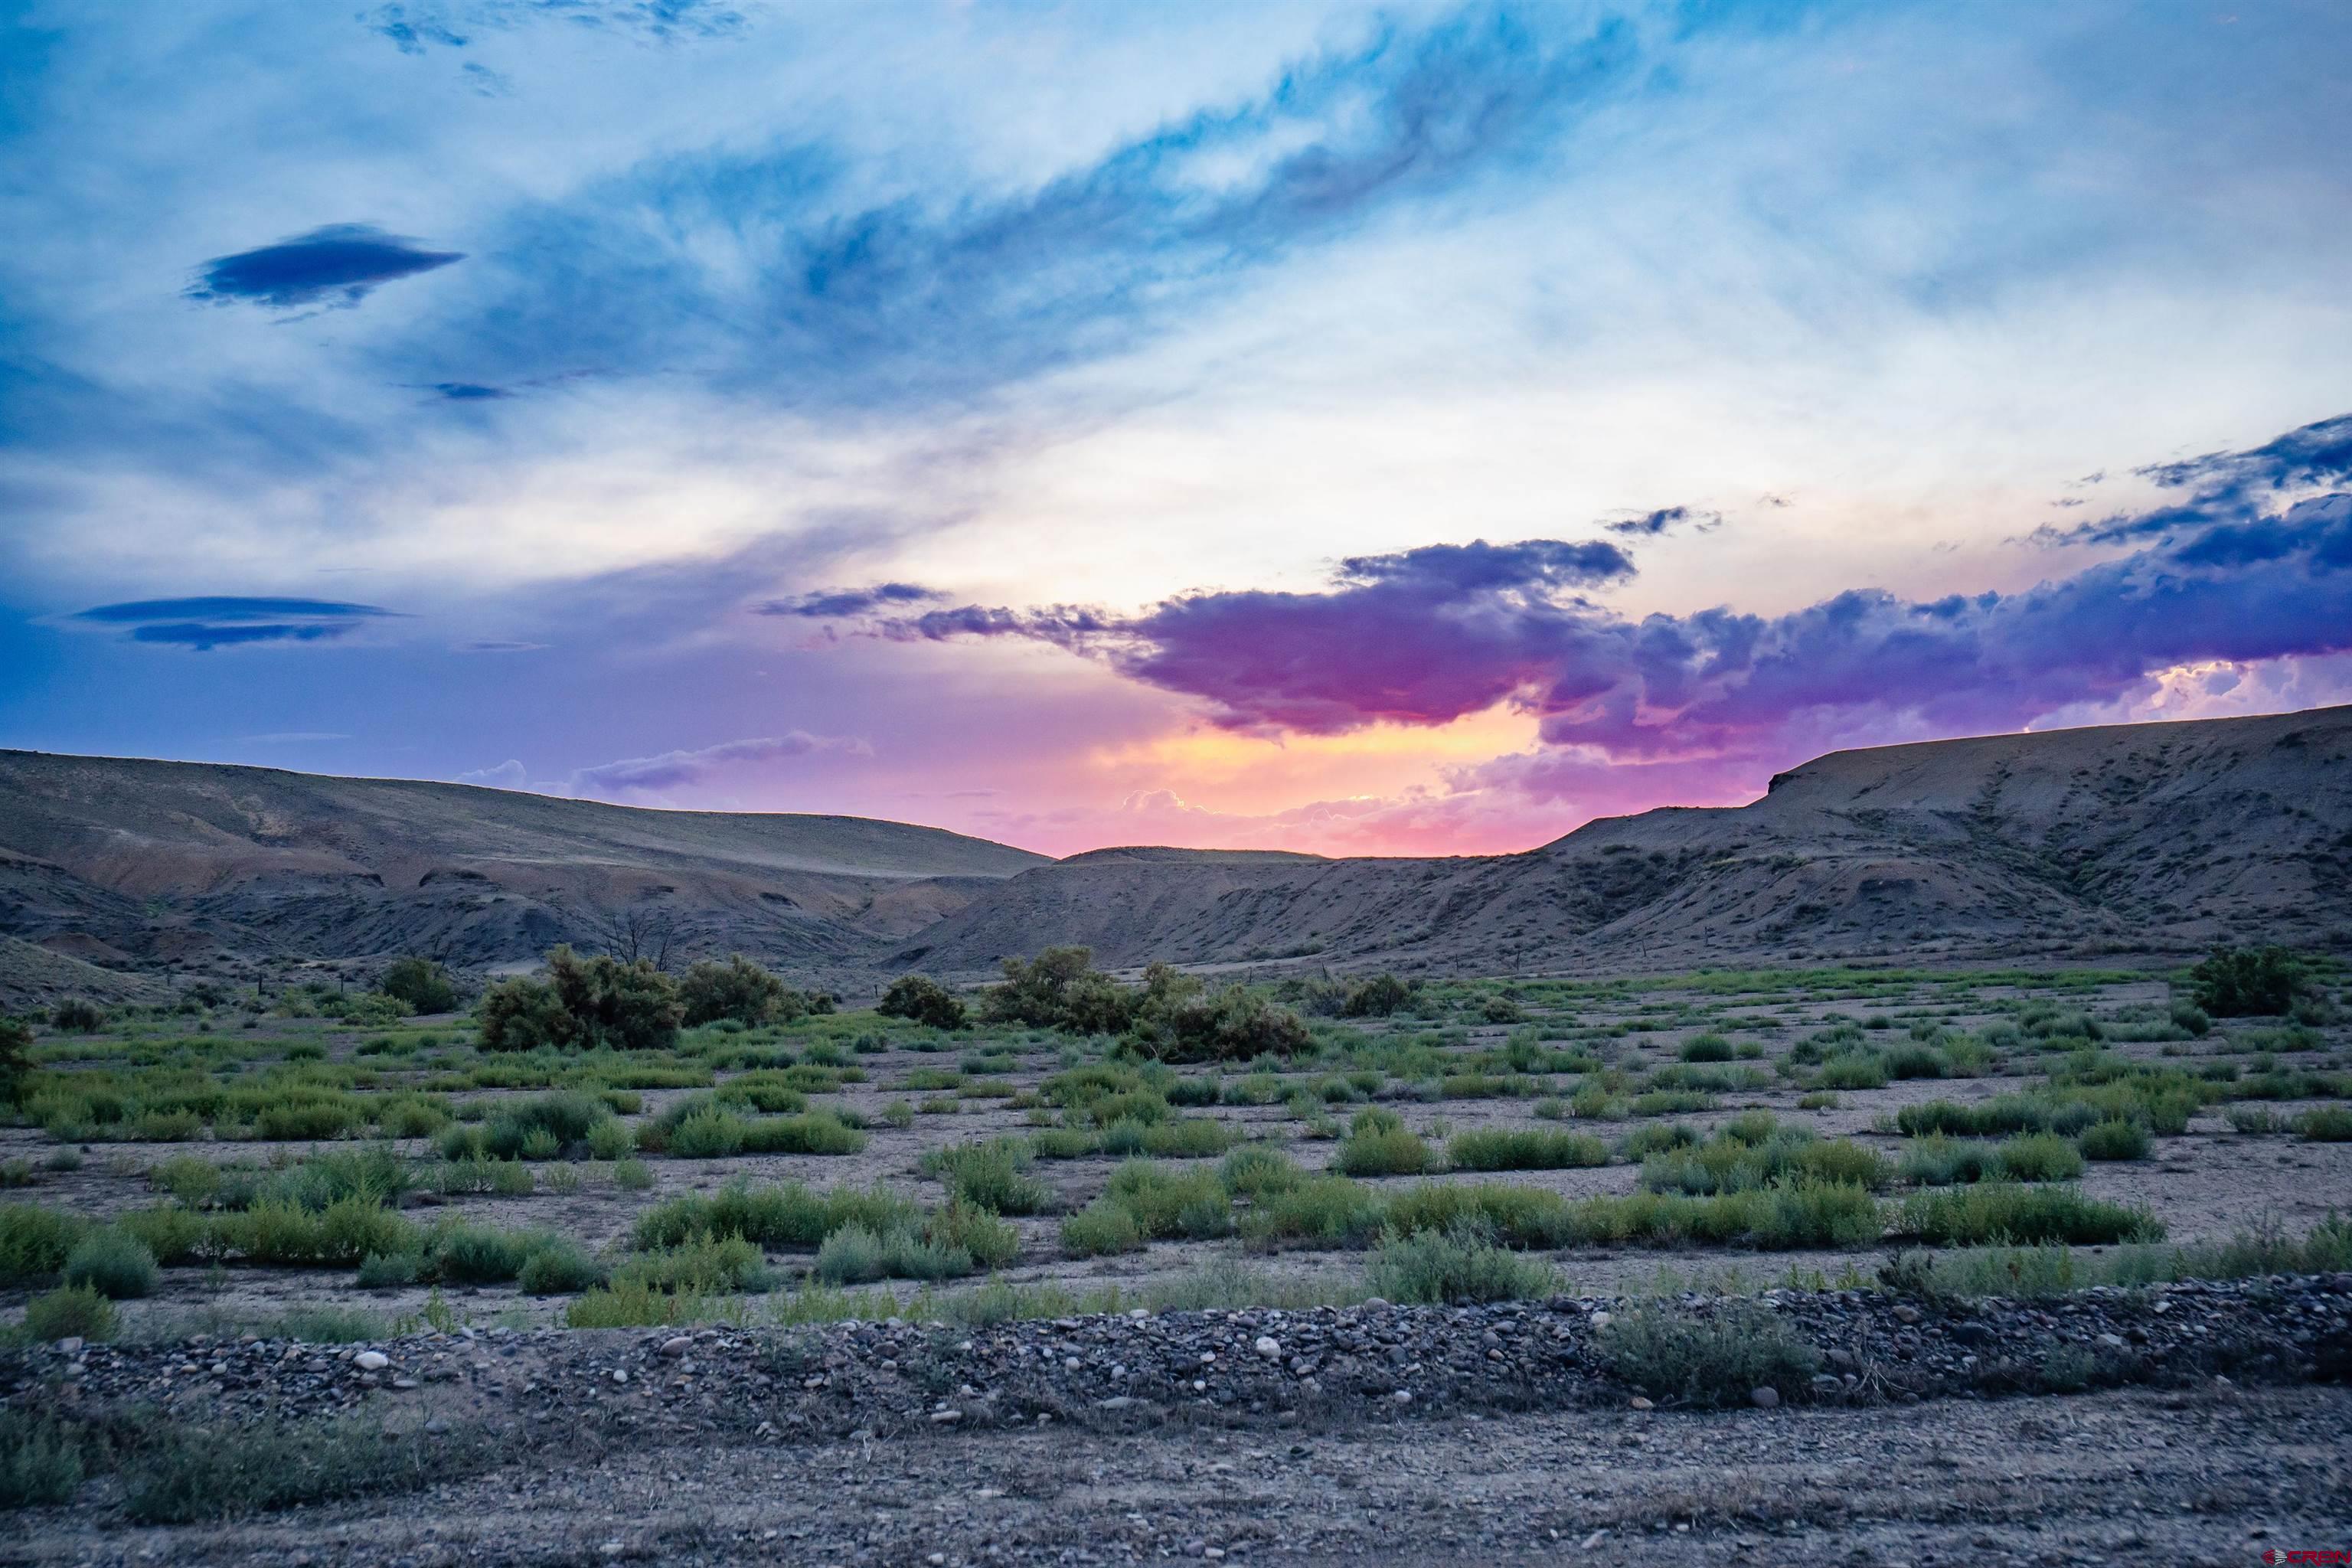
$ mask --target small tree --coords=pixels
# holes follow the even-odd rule
[[[547,954],[551,983],[565,1011],[576,1021],[585,1044],[623,1048],[656,1048],[674,1043],[682,1017],[677,984],[646,958],[625,963],[607,954],[582,961],[568,945],[555,948]]]
[[[1412,992],[1408,985],[1392,974],[1384,973],[1367,979],[1350,989],[1342,1009],[1344,1016],[1357,1017],[1391,1016],[1410,1002]]]
[[[106,1025],[107,1015],[104,1009],[88,999],[76,997],[60,1002],[52,1009],[51,1023],[59,1030],[86,1034],[97,1032]]]
[[[487,1051],[521,1051],[546,1046],[562,1047],[572,1045],[578,1039],[578,1027],[550,983],[531,976],[515,976],[488,986],[476,1006],[480,1048]]]
[[[991,1022],[1015,1022],[1037,1027],[1055,1027],[1074,1032],[1116,1034],[1126,1029],[1134,1017],[1136,998],[1105,973],[1092,967],[1090,948],[1073,946],[1045,949],[1029,963],[1013,957],[1002,961],[1005,981],[982,992],[982,1016]]]
[[[892,982],[875,1008],[882,1016],[906,1018],[919,1024],[950,1031],[963,1028],[969,1020],[965,1005],[948,989],[927,976],[908,973]]]
[[[691,965],[678,986],[683,1023],[689,1027],[730,1017],[749,1026],[799,1017],[809,1010],[805,999],[764,967],[736,953],[725,964],[704,960]]]
[[[1181,1063],[1252,1059],[1266,1054],[1293,1055],[1311,1047],[1312,1037],[1297,1014],[1237,984],[1211,994],[1192,977],[1179,977],[1190,983],[1149,986],[1133,1029],[1132,1041],[1143,1053],[1162,1061]]]
[[[2290,1010],[2305,980],[2295,955],[2278,946],[2240,949],[2223,945],[2192,969],[2191,980],[2196,1005],[2213,1017],[2285,1014]]]
[[[403,1002],[415,1014],[427,1015],[449,1013],[458,1006],[457,992],[444,964],[421,955],[405,955],[396,959],[385,968],[376,985],[378,990]]]

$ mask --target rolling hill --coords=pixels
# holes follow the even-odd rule
[[[2000,956],[2056,951],[2183,949],[2255,937],[2352,945],[2352,707],[2278,716],[2132,725],[1917,743],[1831,753],[1778,776],[1761,800],[1738,808],[1668,808],[1593,822],[1541,848],[1513,856],[1394,859],[1186,856],[1184,851],[1106,851],[1034,868],[996,886],[898,949],[896,960],[943,972],[971,971],[1054,941],[1088,943],[1104,963],[1246,962],[1311,955],[1334,964],[1516,969],[1621,963],[1639,967],[1880,954]]]
[[[652,811],[436,783],[328,778],[257,768],[0,752],[0,1005],[70,991],[136,995],[166,973],[239,974],[291,960],[362,963],[421,950],[476,970],[527,963],[559,940],[601,948],[667,945],[674,959],[741,950],[797,975],[851,984],[907,968],[968,976],[1053,943],[1086,943],[1108,965],[1311,963],[1503,972],[1891,956],[1978,958],[2189,950],[2226,939],[2352,946],[2352,707],[2277,716],[2107,727],[1832,752],[1778,776],[1761,800],[1736,808],[1667,808],[1593,822],[1541,848],[1509,856],[1381,859],[1129,846],[1058,860],[941,830],[854,817]]]

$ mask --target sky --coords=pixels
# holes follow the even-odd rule
[[[503,0],[102,5],[0,0],[0,742],[3,746],[450,780],[651,806],[841,813],[933,824],[1055,854],[1139,842],[1370,855],[1532,848],[1600,815],[1755,799],[1774,773],[1840,746],[2352,702],[2352,12],[2310,3],[1436,5]]]

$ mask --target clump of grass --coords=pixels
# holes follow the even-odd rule
[[[629,1259],[614,1274],[614,1288],[640,1286],[673,1294],[707,1294],[766,1289],[771,1281],[760,1249],[740,1237],[713,1237],[702,1235],[674,1247],[644,1253]]]
[[[2111,1119],[2095,1124],[2084,1131],[2078,1141],[2080,1155],[2084,1158],[2100,1161],[2132,1161],[2147,1158],[2153,1143],[2147,1130],[2137,1122],[2121,1119]]]
[[[1290,1184],[1260,1188],[1241,1223],[1242,1235],[1253,1247],[1349,1248],[1364,1246],[1380,1234],[1387,1218],[1388,1207],[1373,1189],[1346,1177],[1320,1174],[1302,1177]]]
[[[878,1233],[858,1224],[833,1232],[819,1249],[814,1269],[815,1278],[830,1285],[863,1283],[893,1277],[932,1280],[971,1273],[973,1262],[967,1252],[903,1229]]]
[[[1973,1186],[1917,1194],[1904,1203],[1901,1227],[1934,1246],[1969,1246],[1990,1243],[2028,1244],[2051,1241],[2086,1245],[2161,1241],[2165,1227],[2147,1211],[2087,1198],[2070,1187],[1987,1182]]]
[[[564,1316],[566,1326],[576,1329],[623,1328],[669,1326],[697,1321],[708,1315],[711,1305],[708,1297],[698,1293],[671,1293],[637,1279],[587,1290],[568,1304]]]
[[[651,1167],[642,1160],[631,1158],[616,1161],[612,1173],[614,1184],[620,1190],[629,1192],[649,1191],[656,1183]]]
[[[1141,1250],[1149,1240],[1134,1214],[1118,1205],[1099,1200],[1067,1216],[1061,1225],[1060,1238],[1063,1248],[1076,1258],[1097,1257]]]
[[[1433,1166],[1432,1150],[1423,1139],[1408,1130],[1396,1113],[1384,1108],[1367,1108],[1355,1113],[1348,1135],[1339,1142],[1331,1167],[1347,1175],[1356,1177],[1423,1173]]]
[[[1207,1239],[1229,1234],[1234,1227],[1228,1194],[1213,1172],[1198,1169],[1177,1171],[1146,1160],[1130,1160],[1113,1172],[1104,1199],[1130,1212],[1146,1236],[1154,1238]]]
[[[1610,1152],[1605,1142],[1591,1134],[1561,1131],[1489,1129],[1460,1133],[1447,1143],[1447,1161],[1454,1168],[1484,1172],[1594,1167],[1609,1163]]]
[[[577,1294],[604,1282],[605,1270],[576,1243],[567,1238],[557,1238],[530,1253],[517,1273],[517,1283],[524,1293],[537,1296]]]
[[[111,1300],[140,1299],[153,1293],[158,1276],[155,1256],[142,1241],[121,1231],[110,1228],[91,1232],[77,1244],[66,1260],[62,1275],[67,1285],[93,1288]]]
[[[57,1419],[14,1409],[0,1409],[0,1510],[58,1505],[70,1500],[84,1479],[83,1434],[79,1428]]]
[[[1001,1139],[982,1143],[952,1145],[926,1153],[921,1168],[940,1179],[954,1196],[1001,1215],[1033,1215],[1049,1206],[1051,1190],[1027,1172],[1034,1157],[1028,1146],[1015,1140]]]
[[[2315,1107],[2295,1118],[2293,1129],[2306,1142],[2352,1142],[2352,1109],[2338,1105]]]
[[[0,1283],[21,1284],[59,1273],[84,1227],[84,1222],[64,1212],[37,1205],[18,1204],[0,1206]]]
[[[2053,1133],[2021,1133],[2000,1142],[1995,1152],[2002,1175],[2014,1182],[2042,1182],[2072,1179],[2082,1175],[2087,1145],[2080,1149],[2071,1141]],[[2147,1133],[2134,1123],[2114,1123],[2139,1136],[2144,1149]]]
[[[33,1298],[26,1305],[23,1329],[27,1339],[40,1343],[76,1336],[91,1342],[111,1339],[118,1320],[113,1303],[93,1287],[69,1285]]]
[[[371,1418],[353,1417],[341,1423],[247,1426],[236,1429],[232,1441],[220,1433],[175,1426],[148,1433],[121,1463],[123,1509],[130,1521],[142,1524],[177,1524],[278,1510],[335,1499],[414,1490],[481,1468],[495,1459],[490,1438],[465,1430],[436,1436],[389,1433]]]
[[[1695,1405],[1725,1406],[1748,1404],[1754,1390],[1769,1386],[1786,1400],[1807,1391],[1820,1363],[1815,1352],[1767,1310],[1729,1303],[1706,1315],[1653,1306],[1640,1307],[1617,1318],[1601,1332],[1599,1349],[1610,1373],[1654,1398]]]
[[[1559,1287],[1558,1272],[1548,1264],[1498,1246],[1475,1224],[1461,1224],[1442,1231],[1386,1237],[1373,1255],[1366,1274],[1371,1292],[1390,1300],[1409,1303],[1457,1304],[1544,1297],[1556,1293]]]

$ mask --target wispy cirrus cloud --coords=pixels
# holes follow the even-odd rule
[[[213,258],[204,264],[186,293],[191,300],[215,304],[249,303],[281,310],[314,305],[353,307],[385,283],[449,266],[465,258],[463,253],[426,249],[418,243],[361,223],[323,226],[276,243]]]
[[[942,592],[909,583],[886,582],[864,588],[823,590],[764,602],[753,606],[752,613],[763,616],[807,618],[841,619],[869,615],[878,610],[898,608],[948,598]]]
[[[187,647],[201,651],[216,647],[270,643],[327,641],[345,637],[370,621],[399,617],[400,613],[372,605],[286,597],[195,596],[117,603],[74,613],[68,619],[95,626],[124,628],[131,641]]]
[[[572,793],[592,795],[658,792],[702,783],[726,769],[739,765],[805,756],[821,752],[870,752],[868,743],[857,738],[819,735],[797,730],[777,736],[747,738],[692,750],[676,750],[651,756],[625,759],[578,770],[570,777]]]

